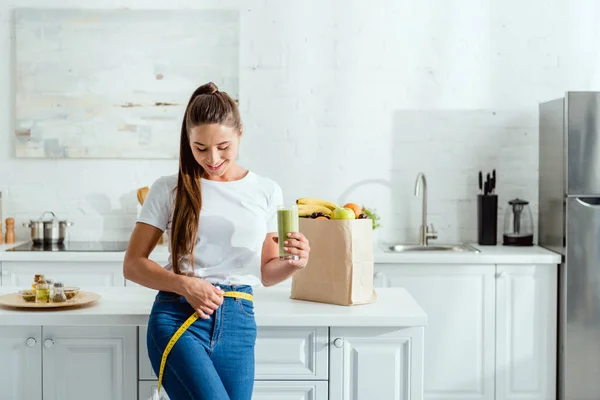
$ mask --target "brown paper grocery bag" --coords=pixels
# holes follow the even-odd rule
[[[342,305],[354,305],[372,303],[376,301],[377,297],[374,290],[373,277],[374,264],[372,234],[372,221],[368,219],[344,220],[321,220],[301,218],[299,227],[301,232],[307,237],[311,249],[308,263],[305,268],[295,273],[292,277],[291,298],[295,299]]]

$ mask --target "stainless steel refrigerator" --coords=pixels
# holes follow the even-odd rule
[[[559,269],[558,339],[558,399],[571,400],[600,400],[600,92],[567,92],[563,98],[541,103],[539,109],[539,245],[563,254],[563,261]]]

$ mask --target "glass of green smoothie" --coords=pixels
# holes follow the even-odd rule
[[[283,248],[285,247],[284,242],[285,240],[289,240],[288,233],[295,233],[299,232],[299,225],[298,208],[296,204],[287,206],[283,205],[279,206],[277,210],[278,230],[279,256],[281,260],[290,260],[292,259],[297,260],[298,256],[285,252]]]

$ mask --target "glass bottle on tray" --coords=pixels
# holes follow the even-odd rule
[[[49,291],[49,298],[51,299],[54,293],[54,280],[49,278],[46,278],[46,281],[48,285]]]
[[[32,282],[31,288],[34,292],[36,289],[37,282],[38,282],[41,275],[42,274],[35,274],[33,284]]]
[[[41,275],[36,285],[36,303],[48,303],[49,301],[50,293],[49,286],[46,280],[44,275]]]

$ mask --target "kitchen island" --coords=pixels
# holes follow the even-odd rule
[[[319,400],[366,399],[423,399],[424,330],[427,323],[427,315],[407,291],[401,288],[377,289],[378,300],[375,304],[347,307],[289,299],[289,288],[258,288],[255,292],[255,310],[258,332],[256,347],[256,385],[253,399],[293,398]],[[148,399],[157,379],[149,364],[145,341],[146,324],[156,291],[139,287],[127,288],[85,287],[81,289],[101,294],[101,299],[93,305],[74,309],[33,311],[0,307],[0,360],[11,360],[0,364],[1,399],[42,399],[63,399],[74,398],[99,399]],[[1,287],[0,294],[14,293],[22,287]]]

